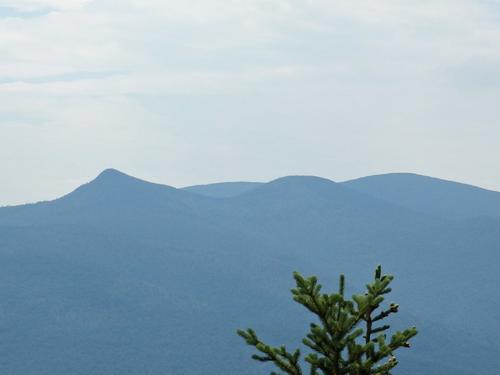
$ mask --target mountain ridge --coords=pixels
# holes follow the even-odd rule
[[[258,185],[243,193],[223,200],[137,179],[115,170],[107,170],[90,182],[57,200],[36,205],[0,208],[0,294],[5,305],[2,309],[0,353],[9,353],[0,364],[0,372],[28,375],[119,375],[126,373],[141,375],[170,374],[217,375],[221,373],[258,374],[265,368],[251,366],[248,350],[234,334],[235,329],[252,324],[273,342],[297,343],[309,318],[291,302],[287,292],[291,287],[293,270],[316,275],[327,285],[335,285],[339,272],[348,275],[347,291],[352,292],[363,286],[372,267],[379,263],[398,278],[393,297],[404,309],[402,320],[395,320],[395,326],[415,320],[421,330],[413,350],[401,353],[401,375],[479,374],[490,375],[500,366],[500,361],[489,354],[500,349],[490,332],[500,330],[496,316],[500,308],[500,302],[491,298],[493,285],[498,285],[500,261],[497,245],[500,241],[500,218],[477,218],[455,221],[412,210],[323,178],[304,176],[289,176]],[[194,342],[198,343],[196,356],[188,355]],[[457,339],[466,336],[467,342]]]
[[[391,173],[364,177],[344,182],[342,184],[357,191],[421,212],[451,219],[464,219],[473,217],[488,216],[500,218],[500,192],[485,189],[472,185],[410,173]]]

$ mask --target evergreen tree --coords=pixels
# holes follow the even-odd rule
[[[352,296],[351,300],[344,298],[345,282],[344,275],[340,275],[339,292],[330,294],[322,294],[316,276],[305,278],[298,273],[294,273],[296,288],[292,289],[293,299],[317,316],[317,322],[310,324],[310,331],[302,343],[313,351],[304,358],[309,370],[308,375],[389,375],[391,370],[398,364],[394,353],[398,348],[409,347],[409,340],[418,333],[415,327],[394,333],[388,341],[387,334],[390,326],[382,323],[387,317],[398,312],[399,308],[398,304],[391,304],[383,310],[382,305],[385,295],[392,290],[389,286],[393,279],[392,275],[382,275],[381,267],[377,266],[373,283],[366,284],[366,293]],[[302,370],[301,353],[299,349],[289,353],[285,346],[273,347],[263,342],[252,329],[238,330],[238,334],[245,339],[246,343],[256,348],[259,353],[252,356],[256,361],[271,362],[285,374],[296,375],[307,374]],[[270,375],[279,375],[276,371]]]

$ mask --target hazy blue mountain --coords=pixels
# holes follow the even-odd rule
[[[109,169],[94,180],[56,201],[0,209],[0,333],[0,373],[9,375],[138,374],[227,374],[258,375],[266,371],[248,358],[251,352],[235,334],[235,328],[253,326],[270,342],[295,344],[306,330],[309,315],[291,300],[288,290],[293,286],[291,274],[294,270],[318,275],[326,286],[335,286],[339,272],[348,275],[348,292],[361,289],[377,262],[397,276],[392,300],[400,303],[403,311],[394,327],[417,324],[421,332],[412,350],[400,354],[402,365],[394,374],[409,375],[443,375],[494,374],[500,366],[500,360],[493,354],[500,351],[495,335],[500,329],[498,291],[500,276],[500,220],[492,217],[451,220],[415,211],[320,177],[289,176],[256,186],[240,194],[217,198],[140,180]]]
[[[184,190],[203,195],[216,198],[225,198],[237,196],[249,191],[263,184],[256,182],[224,182],[222,183],[217,183],[202,185],[197,185],[185,187],[182,189]]]
[[[419,175],[405,173],[393,173],[366,177],[342,183],[347,187],[396,204],[415,210],[447,218],[456,219],[472,218],[483,216],[489,216],[500,218],[500,193],[465,184]]]

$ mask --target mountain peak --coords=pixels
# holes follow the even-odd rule
[[[500,209],[500,193],[462,183],[410,173],[392,173],[365,177],[341,183],[346,187],[412,210],[450,219],[462,219],[485,216],[497,217]]]
[[[109,186],[124,187],[134,185],[156,185],[156,184],[149,182],[127,174],[116,169],[112,168],[109,168],[104,170],[94,179],[85,185],[100,186]]]
[[[128,178],[134,178],[116,169],[112,168],[108,168],[104,170],[96,177],[95,181],[96,180],[105,179],[111,179],[127,177]]]
[[[134,177],[112,168],[108,168],[103,171],[93,180],[81,186],[71,193],[66,196],[67,197],[84,194],[85,195],[91,194],[92,196],[96,193],[98,197],[108,196],[110,198],[115,199],[118,195],[122,197],[129,195],[155,192],[160,191],[172,191],[177,189],[169,186],[153,183]]]
[[[291,176],[286,176],[273,180],[268,183],[269,185],[280,186],[280,185],[287,186],[314,187],[313,186],[337,185],[334,181],[324,178],[315,176],[305,175],[289,175]]]
[[[339,191],[339,185],[333,181],[328,179],[314,176],[292,175],[278,178],[267,183],[259,185],[257,188],[253,189],[246,194],[251,195],[271,194],[283,197],[291,195],[301,196],[304,194],[308,196],[319,194],[328,194],[334,191]]]

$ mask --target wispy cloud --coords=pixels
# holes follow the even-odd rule
[[[79,9],[92,1],[93,0],[2,0],[0,3],[0,7],[9,8],[21,12],[31,12],[35,11],[51,9],[58,10],[64,10]]]
[[[474,160],[488,160],[492,168],[497,166],[499,144],[492,148],[492,136],[500,136],[497,123],[500,113],[495,102],[500,92],[500,9],[498,1],[435,0],[431,1],[353,0],[181,0],[0,0],[0,157],[5,158],[13,143],[14,128],[26,126],[25,118],[38,119],[27,124],[41,129],[39,149],[48,151],[39,157],[58,175],[79,173],[71,179],[86,179],[111,162],[131,171],[167,182],[183,184],[223,178],[265,178],[287,173],[306,172],[342,179],[387,170],[404,169],[476,182],[491,187],[500,187],[500,179],[484,175],[463,158],[464,173],[455,167],[456,144],[477,149]],[[145,148],[155,149],[155,157],[164,163],[183,164],[192,173],[177,171],[167,176],[158,171],[147,152],[132,154],[121,143],[130,145],[133,139]],[[62,162],[67,144],[72,144],[74,160],[85,160],[75,172]],[[211,166],[192,156],[205,152],[213,162],[225,166],[209,173]],[[277,160],[273,162],[252,163],[257,146],[263,160]],[[91,140],[99,152],[82,155]],[[26,167],[29,171],[30,150],[24,146]],[[14,189],[2,195],[16,200],[18,192]],[[276,157],[277,142],[285,160]],[[471,128],[484,135],[470,136]],[[314,146],[307,152],[300,144]],[[13,170],[8,178],[19,178]],[[294,160],[299,151],[303,161]]]

